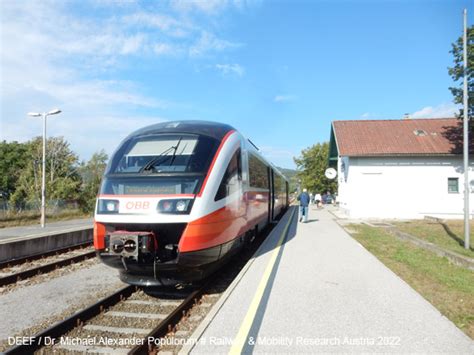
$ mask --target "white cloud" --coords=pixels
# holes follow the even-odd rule
[[[198,28],[187,19],[180,19],[167,15],[159,13],[154,13],[138,11],[139,12],[124,16],[120,21],[120,22],[131,28],[143,28],[159,30],[166,35],[177,38],[186,38],[192,35]]]
[[[279,103],[290,102],[295,101],[297,97],[294,95],[278,95],[274,97],[273,101]]]
[[[216,64],[216,68],[224,75],[235,74],[240,77],[244,76],[245,70],[243,67],[238,64]]]
[[[153,47],[153,52],[157,55],[178,55],[183,51],[177,46],[175,46],[171,44],[165,43],[156,43]]]
[[[189,17],[179,18],[159,12],[143,12],[139,6],[129,8],[126,15],[113,13],[93,19],[73,15],[67,7],[68,2],[12,2],[8,1],[0,3],[2,20],[1,28],[2,47],[9,49],[2,51],[2,61],[16,66],[18,58],[31,58],[47,57],[39,61],[68,63],[69,68],[88,65],[99,70],[108,68],[122,58],[137,55],[147,56],[178,55],[202,56],[209,52],[217,52],[238,47],[242,45],[218,37],[211,31],[193,23]],[[35,51],[38,47],[42,51]]]
[[[177,104],[146,94],[146,89],[135,82],[121,79],[121,70],[137,64],[136,58],[158,59],[164,56],[181,58],[206,55],[238,47],[236,43],[218,37],[202,22],[195,24],[193,14],[182,15],[170,13],[168,6],[146,6],[146,13],[140,2],[121,2],[120,6],[109,0],[87,2],[87,6],[91,5],[93,14],[74,12],[75,4],[67,1],[44,0],[40,1],[0,1],[1,78],[0,83],[0,139],[24,141],[41,134],[40,123],[25,116],[26,112],[48,110],[57,106],[63,111],[48,127],[48,135],[64,135],[78,151],[81,156],[87,151],[100,149],[104,143],[113,144],[118,138],[143,125],[157,121],[156,117],[137,116],[137,110],[155,115],[158,108],[168,110]],[[239,75],[239,66],[229,69]],[[95,13],[93,8],[101,10]]]
[[[454,117],[459,111],[459,106],[455,104],[451,103],[444,103],[437,106],[427,106],[415,112],[410,114],[410,118],[445,118]]]
[[[216,14],[228,6],[231,1],[227,0],[172,0],[172,6],[177,10],[183,12],[190,12],[196,10],[207,14],[212,15]]]
[[[234,8],[240,10],[252,6],[259,6],[263,0],[172,0],[171,3],[174,9],[180,12],[189,13],[195,11],[203,13],[207,15],[216,15],[229,8]]]
[[[202,31],[200,36],[198,40],[190,47],[189,52],[190,56],[194,57],[197,56],[201,56],[208,52],[215,51],[222,51],[228,49],[239,48],[243,44],[236,43],[218,38],[214,34],[207,31]]]

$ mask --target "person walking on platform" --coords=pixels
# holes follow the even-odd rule
[[[320,193],[316,193],[314,199],[315,199],[315,203],[318,209],[319,208],[321,207],[321,202],[322,198]]]
[[[300,214],[299,221],[302,222],[302,221],[306,223],[308,219],[308,206],[310,201],[310,197],[308,193],[307,194],[307,189],[303,189],[303,191],[298,197],[298,199],[300,203]]]

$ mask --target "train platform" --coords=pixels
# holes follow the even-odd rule
[[[86,228],[92,228],[93,222],[92,217],[87,219],[78,219],[63,221],[56,222],[46,223],[43,229],[39,223],[37,224],[24,226],[1,228],[0,231],[0,241],[5,241],[11,239],[26,238],[39,236],[53,234],[63,233],[68,231],[81,229]]]
[[[23,257],[27,257],[47,252],[58,250],[87,242],[92,240],[93,218],[87,219],[76,219],[72,220],[48,223],[42,229],[39,224],[33,225],[4,228],[0,229],[0,262],[8,261]]]
[[[335,221],[335,216],[326,209],[318,210],[310,208],[308,224],[298,222],[297,209],[292,206],[262,245],[252,260],[241,272],[188,341],[181,353],[203,354],[212,353],[353,353],[474,353],[474,342],[469,338],[419,294],[346,233]]]

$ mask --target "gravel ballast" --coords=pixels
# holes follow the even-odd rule
[[[87,268],[39,283],[19,288],[5,294],[0,295],[0,336],[0,341],[4,341],[9,337],[17,334],[28,328],[34,327],[59,314],[66,313],[68,309],[78,305],[91,304],[97,302],[97,294],[101,294],[105,291],[114,291],[123,285],[118,276],[117,271],[102,264],[96,264]],[[44,330],[49,325],[44,324]]]

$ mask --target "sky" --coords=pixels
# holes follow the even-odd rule
[[[0,5],[1,32],[0,103],[0,140],[23,142],[42,134],[42,119],[27,116],[27,112],[47,112],[54,108],[63,110],[59,115],[48,117],[48,135],[64,137],[82,160],[88,160],[93,153],[103,149],[110,155],[123,138],[136,129],[159,122],[177,120],[204,120],[228,123],[254,142],[268,159],[280,167],[295,168],[293,157],[300,155],[302,149],[329,140],[331,123],[335,120],[400,119],[408,112],[412,118],[452,117],[459,109],[453,103],[449,87],[455,85],[449,76],[447,68],[452,65],[451,43],[462,35],[462,10],[467,7],[470,26],[474,21],[474,1],[454,0],[302,1],[279,0],[137,1],[99,0],[56,1],[50,0],[1,0]]]

